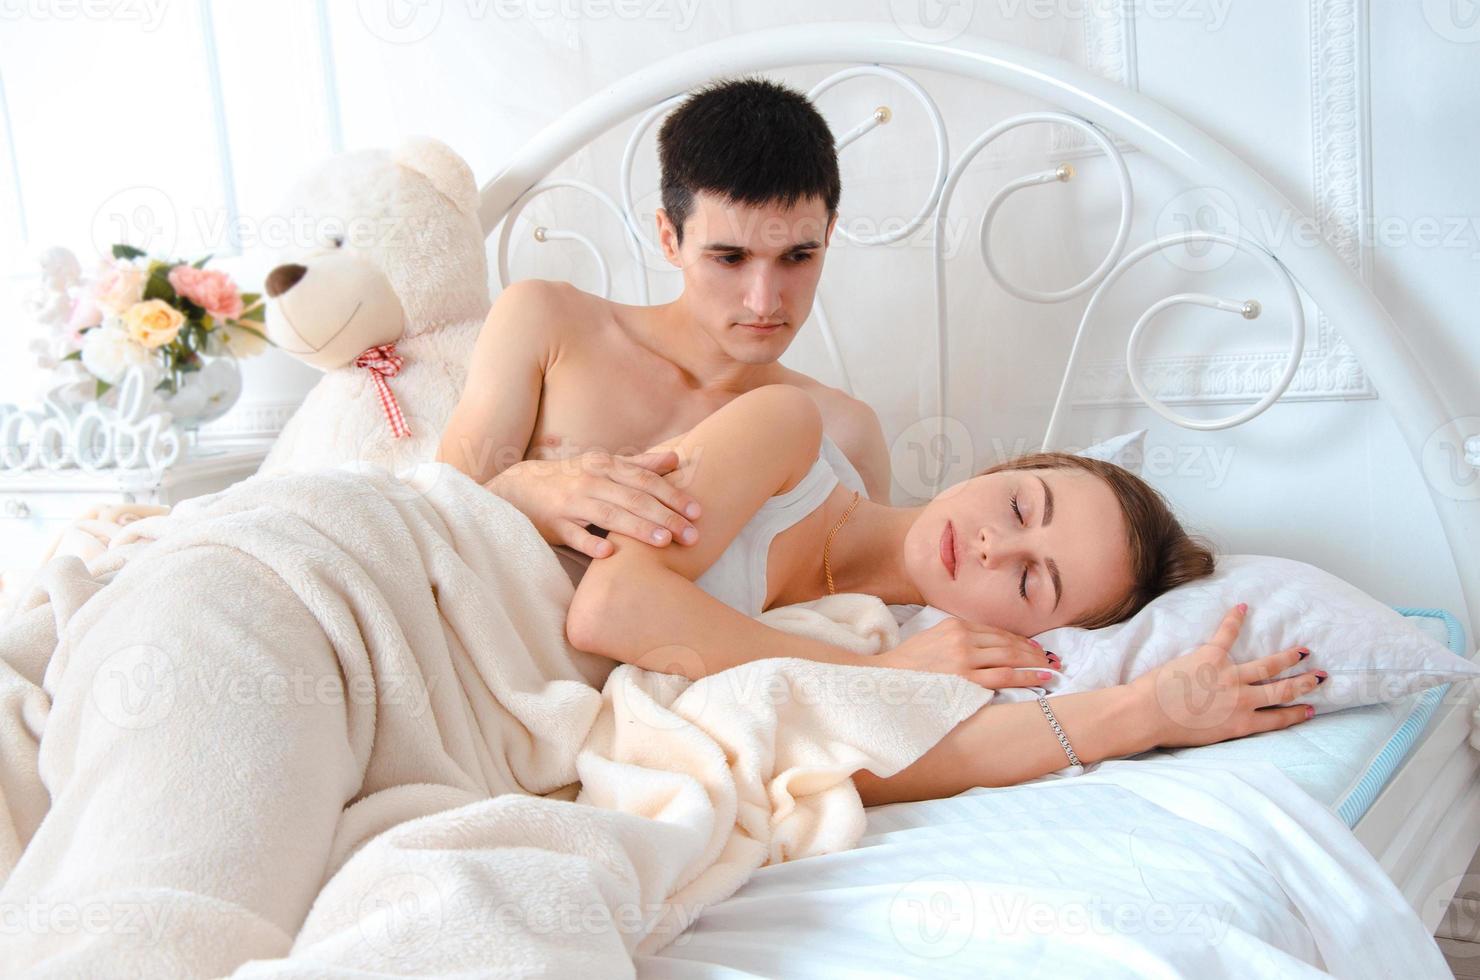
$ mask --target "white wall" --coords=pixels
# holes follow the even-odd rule
[[[944,14],[947,26],[1068,58],[1161,100],[1237,151],[1334,234],[1357,229],[1348,256],[1431,363],[1455,416],[1480,415],[1480,333],[1474,327],[1480,260],[1480,192],[1474,179],[1480,28],[1448,20],[1448,3],[1252,0],[1004,0],[968,5],[909,0],[795,3],[662,0],[295,2],[285,0],[116,3],[108,19],[61,18],[55,5],[0,3],[0,244],[10,276],[29,272],[27,250],[57,241],[86,252],[105,242],[113,213],[157,234],[151,245],[183,255],[237,252],[227,263],[249,282],[268,266],[266,251],[253,248],[283,190],[311,159],[333,150],[386,144],[407,133],[431,133],[458,148],[485,182],[524,140],[578,100],[671,51],[751,29],[790,23],[862,18],[917,37],[921,12]],[[1154,481],[1228,550],[1286,554],[1330,567],[1387,601],[1463,608],[1424,488],[1382,406],[1340,345],[1339,326],[1312,319],[1303,370],[1287,401],[1232,434],[1186,433],[1127,403],[1115,360],[1129,323],[1154,298],[1185,288],[1269,297],[1254,265],[1237,260],[1201,277],[1167,261],[1126,278],[1095,333],[1098,371],[1081,386],[1070,442],[1151,425]],[[972,166],[949,219],[954,398],[949,409],[972,433],[974,463],[1039,439],[1084,298],[1048,308],[1014,300],[984,274],[973,236],[982,204],[1006,180],[1073,157],[1080,179],[1025,192],[1005,207],[995,238],[1007,274],[1045,289],[1073,282],[1097,263],[1111,239],[1118,207],[1105,160],[1065,151],[1058,134],[1039,128],[1019,130]],[[905,473],[933,371],[922,342],[933,321],[928,252],[917,241],[886,249],[834,248],[821,300],[841,338],[854,389],[877,406],[895,446],[901,499],[919,491]],[[1152,345],[1153,371],[1189,414],[1224,415],[1257,398],[1258,373],[1279,360],[1288,323],[1273,305],[1261,320],[1168,314]],[[858,226],[913,216],[934,171],[926,119],[909,97],[871,80],[831,91],[820,104],[839,130],[887,101],[896,119],[844,153],[844,219]],[[1127,155],[1137,189],[1133,244],[1208,214],[1217,189],[1191,188],[1134,152]],[[943,109],[954,155],[993,120],[1037,105],[1018,97],[919,73]],[[248,397],[223,424],[268,425],[312,383],[314,374],[275,352],[248,365]],[[593,228],[614,261],[616,299],[635,299],[612,225],[576,196],[550,196],[533,213]],[[575,249],[520,240],[512,274],[566,276],[591,286],[592,264]],[[625,126],[575,158],[566,170],[614,190]],[[32,385],[16,330],[0,331],[0,401]],[[837,382],[813,323],[786,362]],[[652,165],[642,163],[634,183],[644,221],[655,199]],[[831,71],[820,66],[781,74],[805,88]],[[654,300],[673,295],[675,276],[652,270]],[[1202,353],[1247,354],[1243,375]],[[1196,395],[1195,387],[1230,384],[1233,399]]]

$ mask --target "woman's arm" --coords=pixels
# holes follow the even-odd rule
[[[694,680],[744,663],[768,657],[792,657],[845,665],[877,665],[876,658],[855,654],[848,650],[772,628],[714,598],[681,574],[653,562],[632,562],[619,574],[600,576],[590,589],[586,583],[597,566],[615,559],[595,559],[585,574],[567,620],[567,635],[573,647],[656,672],[680,674]],[[711,504],[706,501],[704,515],[709,515]]]
[[[862,769],[852,777],[865,805],[948,797],[978,786],[1011,786],[1067,767],[1070,763],[1037,702],[989,703],[958,725],[915,763],[886,779]],[[1083,765],[1154,749],[1160,741],[1149,705],[1128,685],[1051,698],[1052,710]]]
[[[1052,698],[1053,713],[1082,763],[1087,764],[1163,747],[1197,746],[1293,726],[1308,720],[1314,713],[1310,705],[1289,703],[1314,689],[1324,677],[1315,670],[1275,680],[1307,655],[1299,646],[1241,663],[1231,659],[1231,651],[1248,609],[1242,604],[1226,614],[1212,640],[1122,686]],[[855,783],[866,805],[950,796],[976,786],[1010,786],[1066,767],[1069,761],[1036,701],[986,705],[960,724],[915,763],[886,780],[864,770],[854,773]]]
[[[769,497],[796,486],[817,459],[822,437],[821,415],[809,395],[792,386],[770,385],[740,395],[680,437],[655,448],[674,448],[681,466],[667,477],[701,503],[702,516],[694,522],[701,532],[699,544],[687,549],[657,548],[635,539],[612,537],[613,555],[593,561],[583,575],[567,616],[567,637],[576,648],[649,669],[696,678],[763,657],[798,657],[832,663],[861,664],[866,659],[838,647],[775,630],[711,597],[695,584]]]

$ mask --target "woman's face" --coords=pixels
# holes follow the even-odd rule
[[[975,477],[946,489],[929,503],[907,533],[905,548],[905,568],[928,604],[971,623],[992,626],[1028,636],[1068,624],[1125,596],[1132,584],[1125,520],[1119,503],[1108,485],[1092,473],[1069,469],[1007,470]]]

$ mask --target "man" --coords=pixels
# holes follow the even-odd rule
[[[824,449],[843,481],[879,500],[889,501],[889,455],[878,418],[866,404],[777,363],[810,311],[836,216],[841,187],[833,136],[815,107],[802,94],[765,80],[745,79],[714,85],[690,97],[666,119],[659,133],[662,206],[656,214],[660,246],[667,260],[683,272],[683,292],[670,304],[642,307],[617,304],[556,281],[528,280],[510,284],[495,303],[476,343],[464,391],[443,434],[437,457],[469,474],[525,512],[547,541],[597,559],[611,553],[605,532],[621,533],[662,545],[697,541],[692,498],[661,477],[678,465],[674,453],[632,455],[687,430],[742,392],[773,383],[792,383],[812,395],[824,418]]]

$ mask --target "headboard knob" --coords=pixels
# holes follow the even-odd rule
[[[1258,318],[1262,311],[1261,304],[1256,300],[1247,300],[1242,305],[1240,310],[1241,314],[1245,319],[1252,320]]]
[[[887,106],[878,106],[874,112],[873,117],[878,124],[886,124],[892,120],[892,110]]]
[[[1054,174],[1060,182],[1066,182],[1072,179],[1076,174],[1076,170],[1072,164],[1067,162],[1059,165]]]

